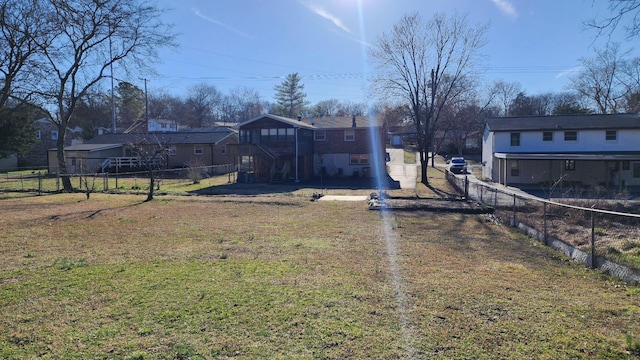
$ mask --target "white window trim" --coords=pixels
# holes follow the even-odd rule
[[[204,151],[203,150],[203,146],[201,145],[194,145],[194,155],[203,155]]]

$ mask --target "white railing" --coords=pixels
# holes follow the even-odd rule
[[[102,164],[102,172],[110,168],[139,168],[149,166],[155,167],[163,165],[163,159],[159,157],[145,159],[140,157],[112,157],[104,160]]]

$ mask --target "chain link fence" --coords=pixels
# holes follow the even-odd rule
[[[500,222],[517,228],[543,243],[592,268],[599,268],[630,283],[640,284],[640,202],[625,199],[579,198],[556,200],[539,198],[522,192],[512,191],[508,189],[476,180],[470,181],[467,176],[458,176],[446,171],[446,179],[464,198],[478,202],[493,208],[495,218]]]
[[[90,173],[80,173],[64,175],[70,178],[72,185],[79,190],[89,190],[97,192],[116,191],[120,189],[130,189],[135,190],[148,188],[149,170],[141,171]],[[16,191],[46,193],[54,193],[62,190],[62,180],[60,175],[51,175],[45,170],[37,170],[28,172],[7,173],[0,175],[0,191]],[[228,175],[230,182],[235,180],[235,167],[230,164],[225,165],[199,166],[171,169],[159,169],[153,170],[156,183],[172,180],[196,182],[215,176]]]

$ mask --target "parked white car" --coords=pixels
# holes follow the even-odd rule
[[[453,173],[467,174],[467,165],[465,159],[462,157],[452,157],[449,163],[448,169]]]

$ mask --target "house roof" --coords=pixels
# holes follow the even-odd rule
[[[376,117],[362,116],[327,116],[325,117],[317,117],[303,118],[302,121],[311,125],[318,129],[337,129],[352,128],[355,119],[355,128],[373,127],[377,127],[381,125]]]
[[[124,144],[131,143],[135,144],[148,143],[160,143],[169,145],[184,144],[216,144],[227,137],[236,134],[233,130],[226,128],[218,128],[213,131],[207,132],[172,132],[164,133],[116,134],[106,134],[95,137],[86,142],[89,144],[104,144],[115,143]]]
[[[637,160],[640,156],[640,151],[591,151],[577,152],[558,152],[548,153],[532,152],[512,153],[498,152],[494,153],[494,157],[502,159],[541,160],[549,160],[553,159],[560,160]]]
[[[496,132],[509,131],[571,130],[610,129],[624,129],[633,128],[640,129],[640,114],[595,114],[593,115],[575,115],[541,116],[510,117],[492,118],[487,118],[486,123],[488,130]]]
[[[94,144],[90,144],[84,143],[86,144],[78,144],[64,147],[64,151],[86,151],[90,152],[106,150],[120,147],[123,145],[120,143],[116,143]],[[55,148],[50,150],[56,150]]]
[[[287,124],[295,128],[301,128],[314,129],[316,128],[303,121],[275,115],[269,114],[264,114],[254,118],[241,123],[238,127],[242,127],[257,121],[265,119],[269,119]]]

